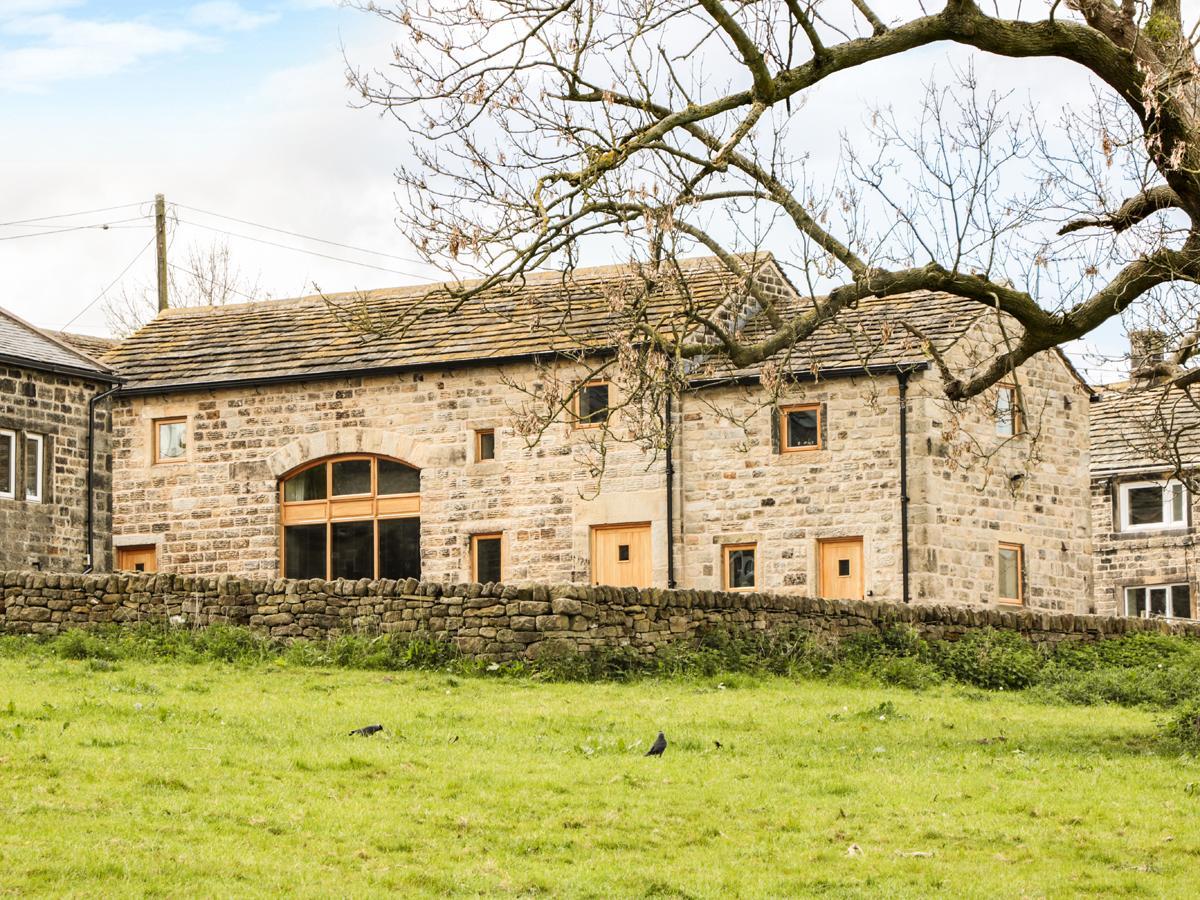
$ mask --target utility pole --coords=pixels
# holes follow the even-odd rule
[[[166,215],[164,195],[160,193],[155,196],[155,219],[157,254],[157,285],[158,307],[160,312],[168,308],[167,250],[166,231]]]

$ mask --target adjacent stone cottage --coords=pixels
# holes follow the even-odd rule
[[[114,410],[115,546],[120,567],[197,574],[232,572],[261,577],[414,577],[451,582],[536,581],[789,592],[812,596],[1018,604],[1073,612],[1087,606],[1090,588],[1087,446],[1088,390],[1059,353],[1044,353],[1024,365],[1014,380],[965,405],[946,403],[921,340],[959,364],[993,351],[1003,338],[993,313],[967,301],[931,293],[859,304],[765,369],[744,372],[699,365],[691,392],[662,413],[673,426],[667,447],[622,440],[621,383],[587,378],[589,360],[613,351],[609,335],[624,282],[639,278],[632,269],[608,267],[531,276],[519,291],[493,291],[448,314],[428,304],[424,287],[165,312],[105,358],[127,379]],[[649,299],[650,312],[668,322],[686,303],[701,304],[736,327],[757,328],[756,312],[711,259],[685,263],[686,291],[665,290]],[[534,387],[585,382],[576,403],[531,443],[518,426]],[[784,305],[804,302],[769,258],[758,278]],[[597,447],[600,421],[608,421],[615,439]]]
[[[112,369],[0,308],[0,569],[46,569],[58,572],[77,572],[93,569],[107,570],[110,565],[111,529],[111,479],[110,418],[103,399],[119,382]]]
[[[1197,567],[1200,561],[1195,542],[1197,466],[1200,461],[1200,412],[1191,393],[1168,387],[1141,373],[1158,360],[1142,358],[1132,380],[1103,390],[1093,407],[1091,421],[1091,463],[1094,551],[1095,611],[1102,614],[1185,619],[1197,618]]]

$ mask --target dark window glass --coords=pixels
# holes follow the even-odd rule
[[[728,556],[728,569],[729,585],[730,589],[754,588],[755,584],[755,549],[738,549],[729,551]]]
[[[1127,590],[1127,616],[1144,617],[1146,612],[1146,589],[1139,588]]]
[[[402,463],[380,459],[378,463],[378,495],[385,495],[419,493],[420,488],[420,475],[419,470]]]
[[[1186,585],[1176,585],[1171,588],[1172,604],[1172,615],[1177,618],[1192,618],[1189,587]]]
[[[371,490],[371,459],[351,459],[332,463],[332,492],[334,496],[340,496],[360,494],[369,494]]]
[[[788,448],[807,447],[814,447],[819,446],[818,411],[814,409],[808,410],[792,410],[787,413],[787,444]]]
[[[839,577],[846,577],[850,576],[850,559],[840,559],[838,562],[838,573]]]
[[[479,461],[493,460],[495,457],[495,432],[490,430],[478,432],[478,439],[477,452]]]
[[[618,561],[629,561],[630,557],[630,546],[627,544],[618,545]]]
[[[1158,486],[1131,488],[1127,493],[1129,508],[1129,524],[1134,525],[1144,525],[1161,523],[1163,519],[1163,503],[1162,488]]]
[[[1150,588],[1148,592],[1150,601],[1150,611],[1152,616],[1166,616],[1167,588]]]
[[[322,464],[307,469],[288,479],[284,485],[284,502],[293,502],[326,499],[326,466]]]
[[[578,397],[579,422],[583,424],[602,424],[608,420],[609,386],[606,382],[582,386],[579,392]]]
[[[285,578],[326,578],[326,524],[291,526],[285,528]]]
[[[379,519],[379,559],[380,577],[393,579],[414,578],[419,579],[421,574],[420,541],[420,518],[407,518],[403,519]]]
[[[0,436],[0,493],[10,494],[14,492],[13,463],[13,436],[5,434]]]
[[[370,521],[332,522],[331,570],[333,578],[357,579],[374,577],[374,523]]]
[[[501,552],[502,542],[500,537],[480,537],[475,539],[475,577],[477,582],[485,584],[490,583],[498,583],[502,581],[502,571]]]

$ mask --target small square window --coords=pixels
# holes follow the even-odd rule
[[[998,599],[1002,602],[1019,604],[1024,603],[1023,546],[1019,544],[1001,543],[998,549],[997,565],[998,583]]]
[[[0,431],[0,497],[11,499],[15,498],[16,474],[16,433],[11,431]]]
[[[1022,421],[1016,388],[1012,385],[1000,384],[997,388],[994,413],[996,432],[999,436],[1013,436],[1022,432]]]
[[[24,473],[25,487],[25,501],[41,503],[44,499],[45,470],[44,448],[45,444],[43,435],[26,433],[25,445]]]
[[[502,551],[503,547],[503,539],[501,534],[487,534],[485,535],[473,535],[471,539],[472,561],[472,578],[474,582],[484,584],[501,582],[503,577]]]
[[[1119,518],[1121,530],[1130,530],[1187,527],[1187,491],[1182,483],[1175,481],[1147,481],[1121,484],[1118,491]]]
[[[785,452],[790,451],[817,450],[821,448],[821,409],[819,405],[808,405],[804,406],[785,407],[780,410],[781,446]]]
[[[741,544],[739,545],[727,545],[723,548],[724,566],[724,589],[729,591],[752,590],[757,587],[756,574],[756,544]]]
[[[186,458],[187,446],[187,418],[173,418],[154,420],[154,459],[156,463],[179,462]]]
[[[608,382],[599,381],[585,384],[579,388],[576,397],[576,427],[586,427],[602,425],[608,421],[609,417],[610,387]]]
[[[838,559],[838,577],[849,577],[851,573],[851,564],[849,559]]]
[[[630,545],[626,544],[620,544],[618,547],[618,561],[624,562],[630,560]]]
[[[476,462],[495,460],[496,444],[495,429],[480,429],[475,432],[475,458]]]

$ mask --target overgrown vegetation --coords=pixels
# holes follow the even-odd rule
[[[311,668],[338,668],[385,671],[434,670],[462,676],[515,677],[561,682],[624,681],[645,678],[706,678],[724,674],[824,679],[843,683],[882,684],[920,691],[945,682],[994,691],[1028,690],[1032,698],[1045,702],[1079,705],[1111,704],[1179,710],[1182,722],[1187,708],[1200,709],[1200,642],[1173,636],[1138,634],[1091,644],[1062,643],[1053,649],[1039,649],[1015,633],[989,630],[976,632],[956,641],[925,641],[910,627],[896,627],[834,643],[819,641],[801,629],[768,632],[711,631],[694,640],[675,642],[648,656],[627,648],[605,648],[586,654],[550,644],[537,659],[492,664],[462,655],[453,645],[421,634],[342,635],[321,641],[286,642],[230,625],[193,629],[146,624],[71,631],[55,637],[0,637],[0,657],[44,656],[87,661],[95,669],[111,668],[123,660],[205,662]],[[1171,737],[1200,750],[1200,733],[1189,742],[1185,726],[1167,730]]]

